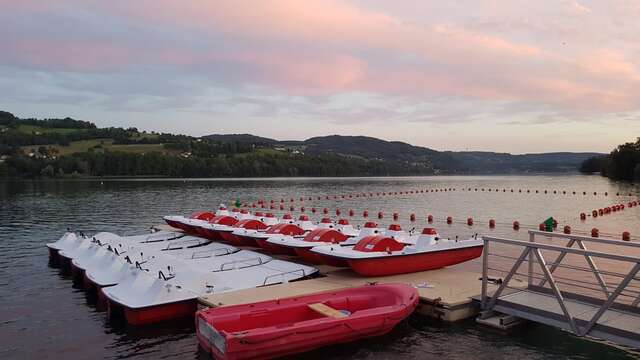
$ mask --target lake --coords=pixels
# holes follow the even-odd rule
[[[558,220],[560,227],[570,225],[574,232],[588,232],[595,226],[603,234],[617,238],[627,229],[636,242],[640,237],[640,208],[630,208],[611,214],[581,221],[579,213],[638,199],[640,187],[632,184],[613,182],[599,176],[565,175],[541,176],[495,176],[279,179],[122,179],[0,182],[0,358],[35,358],[182,359],[205,358],[205,354],[198,350],[192,320],[135,329],[108,318],[82,290],[73,286],[70,278],[48,264],[48,252],[43,244],[57,240],[68,228],[85,232],[110,231],[120,234],[146,229],[161,222],[161,216],[215,209],[220,202],[230,203],[238,200],[250,205],[261,199],[274,200],[276,214],[281,214],[294,205],[294,213],[299,213],[301,205],[315,219],[322,217],[321,209],[327,208],[334,219],[336,208],[347,218],[350,209],[354,210],[353,224],[362,224],[364,211],[383,225],[390,224],[394,211],[399,214],[398,222],[406,229],[425,227],[427,214],[434,217],[434,225],[444,237],[467,237],[476,233],[523,239],[527,237],[525,229],[536,226],[551,215]],[[471,321],[448,325],[416,315],[383,338],[332,347],[304,354],[305,359],[372,359],[445,357],[449,359],[570,358],[576,359],[633,357],[631,353],[598,343],[577,338],[545,326],[529,326],[507,337],[476,325]],[[459,266],[477,271],[479,261]],[[511,224],[517,220],[523,225],[521,231],[513,231]],[[488,219],[495,219],[497,227],[489,230]],[[450,226],[445,221],[447,215],[455,220]],[[466,225],[466,218],[473,218],[474,226]],[[375,219],[379,211],[384,213],[384,219]],[[416,222],[410,222],[410,214],[415,214]],[[282,198],[284,210],[278,209]],[[375,196],[384,192],[394,195]]]

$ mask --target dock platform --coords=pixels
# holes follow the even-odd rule
[[[199,303],[206,307],[212,307],[233,305],[305,295],[318,292],[336,290],[365,285],[371,283],[403,283],[412,285],[417,288],[420,298],[420,303],[417,309],[418,313],[451,322],[460,320],[475,316],[479,310],[478,306],[473,302],[472,298],[480,294],[481,288],[480,274],[453,268],[448,268],[414,273],[380,277],[363,277],[347,269],[334,268],[330,270],[325,270],[320,277],[304,280],[219,294],[208,295],[199,298]]]
[[[463,270],[455,267],[406,274],[378,277],[363,277],[346,268],[339,268],[323,265],[306,264],[318,268],[320,277],[286,283],[254,288],[219,294],[211,294],[200,297],[198,300],[201,307],[211,307],[226,306],[298,296],[365,285],[371,283],[403,283],[412,285],[416,287],[420,298],[420,302],[416,311],[421,314],[450,322],[458,321],[472,317],[479,313],[479,305],[472,299],[481,295],[481,273]],[[305,264],[299,257],[268,254],[278,259]],[[158,230],[172,230],[181,231],[166,225],[157,225],[153,227]],[[256,248],[239,246],[239,248],[255,251],[262,251]],[[495,286],[489,283],[488,290],[493,291]]]

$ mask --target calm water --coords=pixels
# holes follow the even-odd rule
[[[514,232],[510,223],[517,219],[522,225],[536,225],[550,215],[580,232],[596,227],[619,238],[622,230],[629,230],[636,240],[640,235],[640,208],[627,209],[618,213],[581,222],[578,213],[629,200],[628,192],[636,199],[640,194],[640,189],[629,184],[611,182],[602,177],[577,176],[448,177],[254,180],[139,180],[16,182],[0,183],[0,358],[107,358],[112,359],[205,358],[198,350],[191,321],[135,329],[108,318],[81,289],[74,288],[69,278],[48,265],[45,243],[55,240],[68,228],[89,232],[108,231],[119,233],[144,229],[160,222],[160,216],[168,214],[186,214],[198,210],[215,208],[217,204],[237,199],[250,202],[263,198],[286,199],[287,208],[291,197],[355,193],[445,188],[454,188],[458,191],[383,197],[312,201],[305,200],[304,205],[309,213],[311,207],[335,209],[340,208],[346,218],[348,209],[354,209],[357,215],[352,221],[358,223],[365,208],[373,217],[379,211],[386,212],[381,224],[388,224],[390,213],[399,212],[403,228],[424,227],[427,213],[436,217],[435,225],[444,236],[466,236],[477,233],[523,238],[526,231]],[[633,354],[600,344],[575,338],[545,326],[531,326],[507,337],[476,326],[471,322],[448,325],[416,316],[384,338],[333,347],[305,354],[305,358],[375,359],[445,357],[450,359],[573,358],[628,358]],[[488,219],[496,219],[497,229],[488,230]],[[450,226],[443,223],[446,216],[453,216],[456,222]],[[416,213],[418,220],[413,224],[408,221],[409,213]],[[468,217],[473,217],[476,225],[469,227],[464,223]],[[477,270],[478,262],[461,265]],[[297,211],[301,202],[295,201]],[[615,197],[618,192],[626,196]]]

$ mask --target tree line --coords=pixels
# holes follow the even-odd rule
[[[336,155],[321,155],[317,156],[252,152],[248,153],[220,154],[209,157],[184,157],[168,155],[158,152],[152,152],[143,154],[114,151],[91,151],[59,157],[55,159],[20,157],[10,157],[0,164],[0,176],[35,178],[41,177],[92,176],[153,176],[176,177],[268,177],[291,176],[372,176],[395,175],[426,175],[434,173],[422,167],[392,162],[351,159]]]
[[[640,137],[634,142],[628,142],[618,146],[608,155],[600,157],[595,157],[585,160],[580,167],[581,173],[599,173],[604,176],[617,180],[636,181],[640,181]]]

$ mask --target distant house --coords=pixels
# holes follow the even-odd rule
[[[273,148],[275,149],[273,150],[280,151],[287,151],[287,149],[285,147],[277,146]]]

